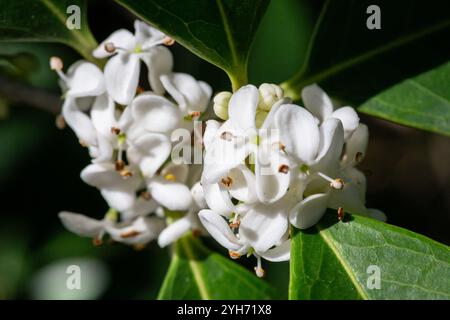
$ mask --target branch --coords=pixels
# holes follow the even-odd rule
[[[55,114],[59,114],[61,109],[61,99],[57,95],[42,89],[36,88],[26,84],[0,76],[0,95],[4,97],[9,101],[13,103],[21,103]]]

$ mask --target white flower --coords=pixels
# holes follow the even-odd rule
[[[108,233],[113,240],[119,242],[132,245],[144,245],[154,239],[156,239],[164,226],[164,222],[162,219],[155,217],[139,217],[131,221],[127,221],[123,223],[117,223],[106,215],[104,219],[100,220],[95,219],[79,214],[65,211],[58,214],[64,226],[70,231],[80,236],[93,238],[96,245],[101,244],[105,233]]]
[[[201,224],[197,215],[198,210],[206,208],[206,203],[204,198],[203,189],[198,181],[191,189],[191,194],[194,201],[186,214],[181,218],[169,224],[161,233],[158,238],[158,243],[160,247],[164,247],[180,238],[187,232],[190,230],[197,231],[203,234],[203,229]]]
[[[353,107],[346,106],[336,109],[335,109],[328,95],[317,85],[315,84],[304,87],[301,94],[304,105],[318,120],[321,123],[332,117],[341,120],[344,130],[346,140],[358,126],[359,122],[359,118]]]
[[[139,175],[132,171],[127,175],[124,176],[121,172],[117,171],[114,164],[110,163],[95,163],[87,166],[81,173],[81,177],[84,182],[99,189],[102,195],[110,207],[115,209],[120,212],[130,209],[134,206],[137,191],[143,187],[143,181]]]
[[[290,241],[287,237],[287,218],[278,212],[269,212],[273,207],[262,205],[265,207],[262,212],[258,212],[258,208],[253,209],[246,214],[238,226],[235,220],[230,224],[220,215],[211,210],[201,210],[199,213],[200,220],[212,237],[228,250],[231,258],[236,259],[245,254],[249,255],[252,254],[257,258],[257,265],[255,269],[256,274],[260,277],[264,276],[264,271],[261,266],[261,258],[271,261],[285,261],[290,259]]]
[[[98,58],[103,58],[112,56],[106,64],[105,69],[106,88],[115,101],[123,105],[129,104],[135,95],[139,80],[140,68],[141,60],[146,64],[149,72],[148,77],[149,82],[154,92],[161,94],[165,91],[160,80],[160,75],[168,73],[171,71],[173,64],[173,59],[172,55],[168,49],[161,45],[169,45],[173,43],[173,40],[154,28],[140,21],[136,20],[134,25],[135,29],[134,35],[127,30],[123,29],[118,30],[113,33],[94,50],[93,55]]]
[[[105,83],[102,71],[95,65],[89,62],[82,60],[76,62],[70,66],[66,74],[62,72],[63,64],[60,58],[53,56],[50,60],[50,67],[55,70],[60,78],[60,84],[64,92],[65,100],[62,109],[62,114],[65,121],[73,130],[82,144],[88,146],[99,147],[99,143],[97,139],[97,133],[91,121],[88,113],[92,105],[97,97],[102,95],[105,91]]]
[[[182,126],[188,129],[192,129],[192,121],[197,120],[206,109],[208,107],[212,92],[211,87],[206,82],[198,81],[190,75],[183,73],[171,73],[169,74],[165,74],[160,77],[163,86],[176,102],[181,112],[184,119]]]

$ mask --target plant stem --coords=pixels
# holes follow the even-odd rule
[[[235,72],[230,71],[227,71],[227,74],[231,82],[233,92],[237,91],[239,88],[248,83],[247,69],[246,65],[245,67],[235,70]]]

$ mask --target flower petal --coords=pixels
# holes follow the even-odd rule
[[[320,143],[318,155],[315,161],[315,170],[331,175],[334,175],[338,169],[344,143],[344,131],[340,120],[333,118],[329,118],[324,121],[320,127]]]
[[[158,237],[159,234],[164,227],[164,222],[162,219],[154,217],[138,217],[133,223],[129,225],[124,227],[112,226],[108,226],[106,229],[110,235],[113,240],[124,243],[129,244],[145,244]]]
[[[127,151],[128,160],[138,166],[139,166],[143,176],[147,178],[153,177],[156,172],[163,164],[170,155],[171,147],[170,139],[166,135],[158,133],[147,133],[134,140],[131,141]]]
[[[259,91],[255,86],[251,85],[247,85],[242,87],[236,92],[232,96],[229,102],[228,110],[229,116],[230,121],[238,128],[243,130],[254,129],[255,127],[255,121],[256,111],[259,99]]]
[[[139,126],[140,129],[152,132],[168,133],[178,127],[181,115],[175,106],[168,100],[164,97],[149,93],[145,93],[140,95],[134,99],[131,108],[133,119],[138,122],[133,126]]]
[[[255,176],[250,169],[248,169],[245,165],[241,165],[233,169],[228,173],[228,177],[231,178],[232,183],[228,189],[231,196],[236,199],[247,204],[251,204],[257,200],[256,193]]]
[[[287,153],[297,158],[297,160],[303,163],[309,163],[315,159],[319,148],[320,138],[319,128],[313,116],[305,109],[293,104],[286,104],[279,107],[278,111],[275,115],[275,120],[277,127],[280,131],[281,142],[286,148]]]
[[[151,87],[154,92],[158,94],[163,94],[165,91],[164,87],[160,79],[161,75],[167,74],[171,72],[173,67],[173,58],[172,54],[168,48],[162,46],[158,46],[152,48],[148,51],[144,53],[140,54],[142,61],[147,65],[148,71],[148,79]]]
[[[192,214],[188,214],[183,217],[175,221],[167,226],[161,233],[158,238],[158,245],[162,248],[176,241],[192,228],[193,224],[192,218]]]
[[[134,48],[136,44],[134,35],[129,31],[125,29],[119,29],[111,34],[108,38],[101,43],[93,52],[93,56],[97,58],[103,58],[108,57],[114,54],[114,52],[110,53],[105,50],[105,44],[112,43],[116,47],[122,48],[126,50],[131,52]]]
[[[139,20],[135,20],[134,24],[136,43],[140,45],[141,47],[145,47],[146,45],[150,45],[153,43],[158,42],[164,39],[165,38],[165,34],[153,27]]]
[[[234,209],[234,206],[230,198],[228,191],[222,186],[218,182],[213,184],[203,184],[203,188],[204,192],[205,200],[209,208],[215,212],[221,215],[228,217],[230,216]]]
[[[333,110],[333,105],[330,99],[326,93],[318,86],[318,85],[315,84],[304,87],[301,94],[303,102],[306,108],[321,122],[325,120],[332,114]]]
[[[275,262],[279,262],[286,261],[290,260],[290,247],[291,243],[290,238],[279,245],[262,253],[258,253],[261,257],[269,261]]]
[[[172,211],[183,211],[187,210],[191,206],[192,202],[191,194],[189,188],[185,185],[181,183],[173,182],[167,180],[161,177],[155,177],[148,181],[148,188],[152,196],[159,204],[168,209]]]
[[[345,160],[344,158],[345,163],[357,163],[361,161],[364,157],[366,153],[368,142],[369,135],[368,128],[365,124],[359,124],[358,128],[353,133],[347,141],[345,148]]]
[[[211,210],[204,209],[199,212],[199,217],[202,224],[212,237],[224,247],[228,249],[228,250],[237,251],[242,247],[239,243],[239,241],[230,228],[228,224],[223,217],[216,213]]]
[[[161,76],[161,82],[170,95],[172,96],[179,106],[182,112],[186,115],[194,111],[203,112],[209,104],[209,100],[211,96],[212,90],[210,86],[203,82],[198,81],[193,77],[184,73],[173,73]]]
[[[105,80],[104,76],[102,72],[95,64],[85,61],[81,60],[73,64],[69,69],[67,73],[68,82],[67,85],[69,89],[66,94],[72,97],[77,97],[96,96],[102,94],[105,90]]]
[[[353,107],[346,106],[335,110],[332,114],[331,116],[340,120],[342,123],[344,130],[345,136],[346,141],[350,136],[357,128],[359,124],[359,117]]]
[[[289,218],[290,222],[296,227],[300,229],[306,229],[311,227],[317,223],[321,219],[327,208],[330,196],[326,193],[322,193],[318,194],[315,194],[307,197],[297,204],[291,211]]]
[[[83,112],[79,110],[75,99],[67,97],[63,105],[62,110],[62,114],[67,125],[74,131],[80,142],[88,146],[97,145],[97,133],[89,116]]]
[[[136,93],[136,90],[138,85],[140,69],[140,62],[139,57],[135,54],[124,54],[120,53],[110,59],[107,63],[104,70],[106,82],[107,91],[116,102],[123,105],[128,105],[132,100]]]
[[[256,184],[255,185],[258,199],[264,203],[271,203],[277,201],[286,194],[290,182],[291,174],[290,162],[283,152],[278,148],[273,148],[271,144],[261,143],[258,151],[258,155],[256,160],[255,167]]]
[[[247,212],[241,220],[239,231],[242,240],[248,241],[253,248],[258,252],[264,252],[266,251],[278,243],[288,229],[287,209],[282,201],[276,203],[271,205],[261,204],[255,206]]]
[[[155,212],[157,208],[159,205],[157,202],[152,199],[145,199],[142,197],[138,197],[134,203],[132,207],[127,210],[121,212],[121,217],[122,221],[129,221],[139,216],[144,216],[149,214]]]
[[[195,203],[199,209],[203,209],[208,207],[207,203],[206,202],[204,191],[202,186],[200,182],[197,182],[192,186],[191,191],[192,196],[195,202]]]
[[[113,138],[113,134],[110,129],[117,126],[117,121],[115,117],[116,110],[114,101],[109,95],[105,94],[97,97],[92,107],[91,114],[91,119],[94,126],[97,131],[102,135],[107,138]]]
[[[95,237],[100,234],[104,227],[104,221],[94,219],[81,214],[74,213],[65,211],[58,213],[58,216],[65,227],[70,231],[80,236],[89,237]]]

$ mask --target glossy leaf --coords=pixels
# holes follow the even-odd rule
[[[443,134],[450,135],[450,62],[435,69],[413,78],[408,79],[388,89],[373,97],[360,107],[360,111],[389,120],[399,123]]]
[[[290,290],[289,295],[291,299],[450,299],[450,249],[446,246],[407,230],[360,216],[352,216],[345,222],[338,222],[336,213],[328,212],[319,224],[307,230],[295,230],[292,243]],[[377,267],[380,272],[380,289],[376,288],[375,275]]]
[[[189,236],[185,236],[175,244],[175,250],[172,261],[159,294],[158,299],[172,299],[176,300],[189,299],[261,299],[274,299],[275,295],[274,289],[263,280],[259,279],[252,273],[231,260],[211,251],[202,245],[200,241]]]
[[[91,33],[88,24],[86,16],[86,0],[24,0],[18,1],[0,0],[0,7],[2,11],[0,18],[0,41],[27,41],[56,42],[65,44],[70,46],[82,54],[85,58],[90,59],[92,49],[96,47],[96,42]],[[69,29],[66,24],[67,20],[74,22],[70,18],[75,11],[68,10],[69,7],[75,5],[81,9],[80,22],[80,29]]]
[[[260,21],[270,0],[185,0],[181,1],[173,0],[116,0],[138,16],[162,30],[197,55],[223,69],[227,72],[235,88],[247,82],[247,61],[251,44]]]
[[[313,3],[317,9],[315,28],[310,36],[305,62],[298,72],[288,81],[282,84],[287,94],[295,99],[299,99],[302,87],[314,83],[319,83],[324,89],[335,97],[355,105],[361,103],[382,90],[406,78],[430,69],[447,61],[450,43],[444,40],[450,37],[450,2],[437,0],[424,1],[420,0],[377,0],[327,0]],[[367,29],[367,19],[372,15],[366,11],[371,4],[380,7],[381,29]]]

